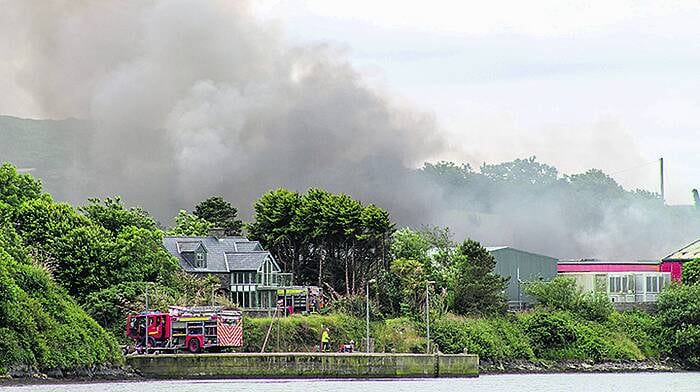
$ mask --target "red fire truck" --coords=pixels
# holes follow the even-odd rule
[[[137,348],[143,348],[161,351],[186,349],[193,353],[197,353],[203,350],[213,348],[241,347],[243,343],[242,316],[240,311],[234,310],[225,310],[220,307],[170,307],[168,313],[157,311],[150,311],[128,316],[126,328],[126,333],[129,338],[135,340]]]

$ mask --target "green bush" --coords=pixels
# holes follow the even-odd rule
[[[577,338],[575,326],[571,318],[567,313],[559,312],[553,313],[537,313],[530,317],[526,318],[523,324],[525,332],[529,338],[535,353],[539,355],[546,349],[565,347],[575,342]]]
[[[123,359],[119,348],[113,336],[106,332],[78,306],[65,290],[54,283],[47,272],[39,266],[31,265],[28,257],[18,252],[18,244],[12,242],[12,236],[5,236],[0,232],[0,334],[0,348],[3,354],[0,358],[0,372],[5,372],[14,367],[27,366],[42,370],[58,368],[66,369],[78,366],[113,365],[122,363]],[[22,257],[18,262],[4,248],[14,249],[15,256]]]
[[[614,312],[606,323],[607,328],[612,331],[623,331],[626,335],[641,351],[646,358],[659,358],[663,355],[666,355],[668,350],[664,334],[664,329],[660,322],[659,318],[647,313],[639,311],[629,311],[625,312]]]
[[[279,350],[287,352],[291,351],[308,352],[318,351],[323,326],[328,327],[331,341],[331,347],[334,351],[339,345],[354,340],[358,346],[365,334],[364,320],[337,314],[330,315],[312,315],[308,316],[294,315],[277,319],[269,318],[244,318],[244,343],[243,352],[260,352],[266,335],[271,322],[274,321],[265,352],[277,351],[278,333],[278,322],[279,324]]]
[[[549,281],[541,281],[529,282],[524,285],[524,292],[534,297],[541,306],[552,311],[558,310],[571,312],[589,320],[604,321],[615,311],[612,303],[604,293],[595,292],[589,293],[583,293],[573,278],[559,276]]]
[[[668,344],[668,349],[672,356],[692,367],[696,368],[700,367],[700,284],[686,285],[673,285],[662,292],[658,299],[658,313],[659,319],[664,328],[663,334]]]
[[[494,361],[509,359],[530,359],[534,357],[533,352],[529,345],[529,341],[518,324],[509,319],[503,318],[468,318],[451,316],[434,321],[432,329],[432,338],[442,352],[451,354],[466,352],[478,354],[480,358]]]
[[[345,315],[360,319],[366,319],[366,296],[354,295],[352,296],[347,296],[337,299],[324,309],[324,314],[338,314]],[[370,320],[373,321],[385,319],[378,304],[373,298],[370,298]]]
[[[372,324],[372,336],[375,340],[375,352],[381,352],[414,353],[424,353],[426,349],[425,330],[425,326],[418,324],[407,318],[398,318],[394,319],[390,319]]]
[[[608,328],[605,324],[578,318],[567,312],[560,311],[551,313],[539,312],[521,315],[520,321],[531,343],[533,350],[538,358],[550,360],[591,360],[595,361],[616,360],[639,360],[645,358],[644,354],[624,332],[612,328]]]

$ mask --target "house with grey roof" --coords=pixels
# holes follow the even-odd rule
[[[266,310],[275,309],[277,302],[278,288],[292,286],[292,274],[283,273],[272,255],[263,249],[259,242],[251,241],[244,237],[228,237],[216,230],[212,230],[209,236],[196,237],[182,236],[164,236],[163,245],[178,261],[183,270],[193,274],[202,275],[214,275],[220,278],[221,284],[220,291],[244,309],[251,310]]]

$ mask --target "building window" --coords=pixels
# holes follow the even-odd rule
[[[204,258],[204,252],[199,252],[195,253],[197,260],[195,263],[195,267],[200,268],[205,268],[207,267],[207,263],[205,259]]]
[[[627,276],[609,276],[609,293],[626,293],[633,290],[634,281]]]
[[[662,278],[661,280],[659,276],[647,276],[646,279],[646,291],[650,293],[656,293],[660,292],[662,287],[661,287],[663,283]]]

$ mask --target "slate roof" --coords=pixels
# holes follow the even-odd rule
[[[662,259],[664,261],[689,261],[700,258],[700,239],[699,239],[684,247],[669,255]]]
[[[202,245],[201,241],[192,241],[190,242],[178,242],[178,248],[180,252],[193,252]]]
[[[197,272],[225,273],[238,270],[257,270],[268,256],[275,262],[270,253],[263,250],[260,244],[256,241],[250,241],[244,237],[226,237],[218,239],[214,237],[163,236],[163,245],[173,256],[177,258],[184,271]],[[201,245],[207,251],[207,268],[196,268],[184,258],[181,252],[191,252]]]
[[[248,252],[263,251],[262,247],[258,241],[249,241],[247,242],[238,242],[236,243],[237,251],[242,252]]]
[[[229,267],[229,270],[258,270],[263,263],[269,256],[269,252],[261,251],[256,252],[225,253],[224,255]]]

